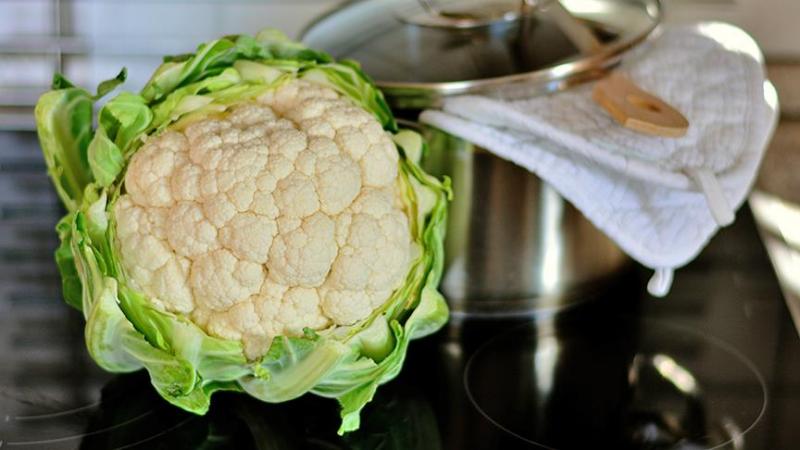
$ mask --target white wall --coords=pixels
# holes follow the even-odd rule
[[[667,20],[673,22],[682,22],[698,20],[721,20],[733,23],[748,31],[759,43],[768,58],[800,61],[800,0],[661,0],[664,4]]]

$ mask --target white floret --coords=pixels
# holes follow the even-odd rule
[[[335,224],[331,218],[322,213],[318,212],[302,221],[300,226],[289,232],[280,234],[275,238],[270,253],[267,267],[274,278],[283,284],[291,286],[316,287],[323,283],[329,272],[338,250],[334,236]]]
[[[220,231],[220,242],[226,248],[230,249],[237,258],[265,265],[274,237],[277,233],[277,225],[269,217],[249,212],[235,215]]]
[[[251,262],[237,259],[228,249],[222,249],[202,255],[193,261],[190,276],[190,284],[196,301],[209,309],[216,311],[225,311],[237,303],[258,292],[264,279],[264,271],[262,266]]]
[[[195,202],[181,202],[170,210],[167,220],[167,239],[174,252],[181,256],[188,257],[194,257],[203,255],[220,247],[217,238],[218,229],[206,219],[200,205]]]
[[[397,152],[389,136],[374,117],[327,87],[296,79],[243,104],[231,106],[226,115],[195,121],[179,131],[166,131],[149,139],[131,160],[126,173],[125,189],[115,205],[116,235],[123,266],[134,288],[141,290],[157,307],[184,315],[213,336],[243,341],[246,357],[253,359],[265,354],[274,335],[300,336],[305,328],[320,330],[333,325],[349,325],[363,319],[383,304],[402,283],[408,271],[412,253],[410,229],[399,191]]]

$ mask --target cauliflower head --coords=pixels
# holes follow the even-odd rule
[[[408,271],[413,242],[398,177],[399,155],[393,141],[374,116],[328,87],[302,80],[292,80],[245,103],[235,105],[223,116],[206,118],[150,138],[130,159],[124,182],[125,190],[116,203],[117,241],[123,267],[129,273],[133,285],[165,311],[185,314],[212,336],[243,341],[246,354],[251,360],[265,354],[274,335],[301,336],[306,328],[318,330],[337,325],[351,325],[365,318],[401,286]]]
[[[416,163],[426,149],[419,133],[399,129],[382,95],[353,61],[337,62],[270,29],[255,36],[229,36],[200,45],[195,53],[168,57],[139,93],[121,92],[100,107],[95,127],[94,104],[125,80],[125,71],[99,85],[94,95],[56,74],[52,90],[42,96],[36,106],[37,128],[49,175],[68,212],[56,227],[61,243],[55,254],[66,302],[84,314],[87,351],[100,366],[115,373],[146,369],[157,392],[170,403],[199,415],[208,410],[212,393],[222,390],[243,392],[266,402],[281,402],[309,393],[337,399],[341,406],[341,433],[359,428],[359,412],[380,385],[398,375],[410,340],[433,333],[446,322],[448,310],[437,289],[443,266],[443,238],[450,181],[429,177]]]

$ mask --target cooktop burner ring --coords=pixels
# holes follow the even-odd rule
[[[100,396],[97,400],[81,405],[66,406],[62,409],[43,403],[41,396],[28,398],[23,395],[2,395],[7,399],[45,412],[33,412],[22,414],[5,414],[0,425],[0,447],[19,448],[75,448],[88,440],[104,442],[114,438],[113,448],[132,448],[160,438],[200,418],[196,415],[188,414],[170,404],[156,395],[142,371],[132,374],[117,375],[110,378],[104,388],[100,390]],[[10,430],[19,427],[26,427],[30,433],[7,433],[4,427]]]
[[[721,355],[727,355],[730,360],[739,364],[738,373],[745,373],[752,378],[748,388],[750,394],[760,396],[759,407],[744,415],[750,418],[740,428],[726,411],[711,411],[714,421],[708,424],[716,426],[728,435],[724,441],[711,443],[706,448],[710,450],[720,449],[730,445],[735,449],[743,448],[744,436],[760,422],[766,411],[769,401],[769,397],[764,377],[754,363],[735,346],[709,333],[682,325],[652,318],[635,318],[631,316],[620,316],[615,319],[630,324],[638,323],[641,327],[649,330],[657,329],[656,334],[668,331],[681,333],[681,339],[686,339],[704,342]],[[516,326],[491,338],[480,346],[467,360],[463,374],[462,381],[467,398],[480,415],[494,426],[520,441],[542,449],[559,450],[564,447],[557,446],[531,438],[507,425],[484,405],[474,386],[476,367],[487,351],[515,334],[530,332],[533,325],[539,338],[557,338],[559,330],[552,327],[554,321],[530,321]],[[667,355],[655,353],[649,356],[662,357],[674,364],[676,362]],[[504,366],[504,373],[512,373],[509,367]],[[676,371],[680,373],[681,367],[678,363]],[[740,420],[740,413],[732,413]],[[710,432],[705,438],[713,438]],[[701,380],[700,389],[705,389]],[[608,317],[603,320],[608,323]],[[642,356],[637,352],[637,357]]]

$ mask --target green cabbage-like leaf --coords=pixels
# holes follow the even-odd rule
[[[107,136],[123,153],[127,155],[131,146],[136,142],[136,138],[141,136],[149,127],[153,119],[153,113],[142,96],[127,92],[122,92],[104,105],[100,111],[98,120],[100,128],[104,129]]]
[[[73,86],[47,92],[39,100],[35,110],[35,114],[40,143],[50,176],[53,180],[57,193],[68,210],[75,211],[80,206],[83,189],[92,180],[87,153],[91,135],[93,100],[87,91]]]
[[[123,153],[120,149],[107,135],[105,129],[101,127],[98,129],[88,147],[87,155],[92,176],[99,186],[104,187],[111,185],[122,171],[124,163]]]
[[[58,232],[60,243],[55,253],[55,258],[62,282],[62,294],[67,304],[79,310],[82,310],[82,284],[75,264],[75,260],[70,247],[72,240],[72,223],[74,219],[74,214],[70,213],[62,218],[56,226],[56,231]]]
[[[410,341],[437,331],[447,320],[448,309],[437,289],[442,273],[446,205],[450,195],[449,180],[440,181],[424,173],[416,163],[425,150],[423,139],[413,131],[399,129],[380,91],[353,61],[335,62],[329,55],[307,48],[276,31],[267,29],[256,36],[228,36],[200,45],[195,53],[167,57],[140,93],[122,92],[101,106],[93,129],[95,103],[125,80],[125,71],[98,86],[94,96],[59,75],[54,76],[53,89],[41,96],[36,109],[38,132],[49,175],[69,213],[56,226],[61,242],[55,254],[66,302],[83,312],[86,322],[85,336],[88,352],[101,367],[115,373],[146,369],[154,387],[169,403],[201,415],[209,409],[212,393],[222,390],[241,391],[267,402],[282,402],[309,393],[337,399],[341,406],[341,434],[359,428],[359,411],[371,400],[378,386],[394,378],[401,370]],[[264,356],[255,362],[245,359],[242,342],[212,337],[183,315],[166,312],[135,288],[120,261],[116,241],[114,205],[123,189],[122,178],[131,157],[151,135],[226,111],[231,105],[249,100],[296,77],[331,87],[376,117],[386,130],[393,133],[398,150],[402,199],[410,220],[412,237],[419,249],[404,282],[386,302],[365,319],[353,325],[316,332],[309,330],[302,337],[277,336]]]

